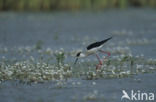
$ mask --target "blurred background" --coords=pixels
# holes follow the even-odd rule
[[[3,11],[13,10],[16,11],[47,11],[64,10],[76,10],[74,11],[81,10],[102,10],[108,8],[119,8],[136,7],[152,7],[152,8],[156,7],[156,1],[154,0],[0,0],[0,10]]]

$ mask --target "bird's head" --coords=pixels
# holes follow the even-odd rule
[[[79,51],[76,55],[76,57],[81,57],[81,55],[82,51]]]
[[[81,57],[82,51],[79,51],[76,55],[76,59],[74,63],[74,66],[77,62],[79,57]]]

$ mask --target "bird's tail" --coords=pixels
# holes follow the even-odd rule
[[[111,37],[108,38],[100,42],[104,43],[113,38]]]

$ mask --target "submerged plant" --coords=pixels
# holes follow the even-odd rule
[[[93,100],[97,100],[98,96],[98,92],[99,91],[95,90],[94,91],[89,93],[83,97],[84,100],[89,101]]]
[[[56,51],[54,54],[54,55],[56,58],[58,68],[60,68],[62,64],[63,66],[64,64],[65,55],[64,51]]]
[[[42,40],[38,40],[35,46],[36,49],[38,50],[42,49],[43,43],[43,41]]]

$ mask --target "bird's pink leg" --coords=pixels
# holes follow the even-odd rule
[[[96,67],[96,70],[99,69],[100,66],[101,68],[102,62],[97,54],[96,53],[97,60],[98,58],[99,63]]]
[[[102,53],[107,54],[107,57],[111,56],[111,54],[112,53],[108,52],[102,50],[98,50]]]

